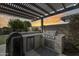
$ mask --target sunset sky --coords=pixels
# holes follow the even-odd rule
[[[61,20],[61,16],[62,17],[70,15],[79,13],[79,8],[74,10],[69,11],[56,15],[48,17],[44,19],[44,26],[51,25],[63,24],[67,24],[69,22],[65,22]],[[36,20],[38,21],[32,22],[32,26],[38,27],[36,26],[41,26],[41,20]]]
[[[23,21],[26,21],[24,20],[29,21],[30,21],[30,20],[18,17],[16,17],[4,14],[0,14],[0,28],[5,27],[9,26],[8,25],[8,21],[9,23],[10,19],[19,19]]]
[[[8,23],[8,18],[4,16],[1,16],[0,14],[0,28],[5,27],[7,27]]]
[[[45,18],[44,21],[44,26],[51,25],[55,25],[61,23],[59,22],[64,22],[61,20],[61,16],[64,14],[59,14],[61,15],[57,15]],[[41,26],[41,20],[37,20],[39,21],[32,22],[32,26]]]
[[[44,19],[44,23],[45,27],[47,25],[55,25],[60,23],[61,21],[61,16],[63,15],[58,15],[54,16],[48,17]],[[0,26],[1,28],[7,26],[8,26],[8,22],[11,17],[9,17],[5,15],[0,15]],[[40,26],[41,24],[39,19],[38,21],[32,22],[32,26]]]
[[[51,25],[64,24],[65,22],[61,20],[61,17],[73,14],[78,13],[79,13],[79,9],[74,9],[76,10],[73,10],[63,13],[56,15],[48,17],[44,19],[44,26]],[[22,21],[25,20],[30,21],[30,20],[16,17],[3,14],[0,14],[0,28],[7,26],[8,26],[8,21],[11,19],[21,19]],[[41,23],[40,22],[42,21],[38,20],[33,22],[32,21],[32,26],[41,26]]]

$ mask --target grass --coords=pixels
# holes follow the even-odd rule
[[[3,44],[5,44],[6,43],[7,35],[0,35],[0,45]]]

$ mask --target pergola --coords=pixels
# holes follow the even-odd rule
[[[42,27],[42,33],[43,31],[43,19],[47,17],[55,15],[61,13],[75,9],[79,8],[79,4],[77,3],[0,3],[0,13],[8,14],[11,15],[20,17],[29,19],[33,21],[41,19],[41,27],[42,25],[41,29]]]

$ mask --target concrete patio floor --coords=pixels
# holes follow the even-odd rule
[[[59,54],[55,52],[55,51],[50,49],[46,47],[42,48],[40,48],[33,50],[32,50],[28,52],[26,52],[26,56],[59,56]],[[0,56],[5,56],[6,46],[5,44],[1,45],[0,46]],[[61,55],[64,56],[66,55]]]
[[[1,45],[0,46],[0,56],[5,56],[6,46],[5,44]]]
[[[26,52],[26,56],[58,56],[59,54],[54,51],[49,49],[46,47],[42,48],[40,48],[33,50],[32,50],[28,52]],[[1,45],[0,46],[0,56],[5,56],[6,46],[5,44]]]
[[[42,48],[40,48],[33,50],[32,50],[28,52],[26,52],[26,56],[58,56],[59,54],[52,50],[46,47]]]

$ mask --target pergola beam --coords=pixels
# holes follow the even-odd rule
[[[55,15],[68,11],[73,10],[79,8],[79,6],[74,6],[70,7],[60,11],[58,11],[55,13],[53,13],[42,18],[44,18],[49,17]]]
[[[56,10],[51,4],[47,3],[45,4],[54,11],[56,12]]]
[[[19,17],[30,19],[31,19],[33,18],[26,17],[19,14],[14,13],[10,12],[9,12],[5,10],[0,9],[0,13],[5,14],[6,14]]]
[[[26,16],[33,17],[34,18],[35,17],[36,19],[36,16],[29,15],[21,10],[21,9],[16,8],[7,4],[0,4],[1,5],[7,8],[10,8],[8,9],[17,13],[18,12],[25,15]]]
[[[45,19],[41,18],[41,30],[42,34],[44,30],[44,20]]]
[[[0,12],[9,13],[11,16],[11,14],[14,15],[12,14],[16,15],[21,16],[25,18],[28,18],[33,19],[31,17],[25,16],[23,14],[15,12],[5,8],[0,7]]]
[[[64,3],[62,3],[63,8],[66,9],[66,7]]]
[[[33,3],[30,4],[35,7],[44,12],[47,14],[48,14],[50,13],[39,6]]]
[[[50,9],[52,9],[52,11],[55,11],[54,13],[51,14],[48,11],[45,10],[45,8],[44,9],[41,6],[37,5],[37,4],[33,3],[32,4],[22,4],[22,3],[2,3],[0,5],[1,10],[5,10],[4,14],[6,12],[6,13],[9,13],[15,15],[21,16],[25,18],[26,17],[26,18],[35,19],[37,20],[43,18],[49,17],[57,14],[63,13],[64,12],[79,8],[79,5],[77,4],[77,5],[73,5],[71,7],[66,8],[66,5],[62,3],[62,5],[64,9],[62,10],[57,11],[56,9],[54,9],[54,7],[52,6],[52,4],[46,3],[45,5],[47,5],[47,7],[50,7]],[[40,12],[38,10],[31,8],[31,5],[32,7],[36,7],[38,9],[42,11],[43,11],[43,12]],[[48,15],[45,15],[45,14],[49,13]],[[45,12],[44,14],[43,12]],[[28,10],[30,10],[28,11]],[[61,5],[61,4],[60,4]],[[41,9],[42,8],[42,9]],[[43,10],[42,9],[43,9]],[[44,10],[45,10],[45,11]],[[7,11],[7,12],[6,12]],[[30,12],[31,11],[31,12]]]
[[[24,11],[26,10],[26,9],[16,4],[12,4],[14,5],[22,8],[25,9],[25,10],[20,10],[28,14],[38,17],[41,17],[38,15],[34,14],[30,12]],[[28,9],[28,8],[27,7],[27,9]]]
[[[41,15],[45,15],[32,9],[24,5],[17,3],[13,3],[16,5],[22,7],[27,10],[29,10],[35,13]]]

